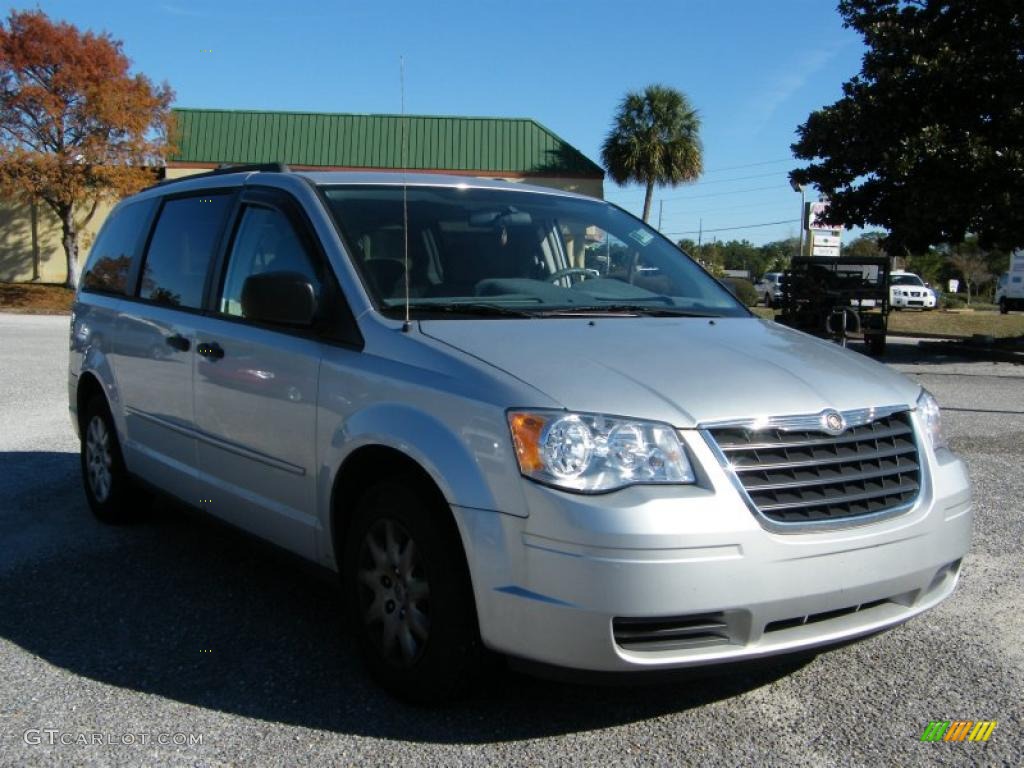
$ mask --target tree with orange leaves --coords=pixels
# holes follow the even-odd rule
[[[0,191],[11,197],[46,204],[60,220],[68,270],[67,286],[75,287],[78,271],[78,233],[91,220],[100,202],[133,193],[153,182],[155,170],[171,150],[169,143],[172,92],[166,83],[158,87],[142,74],[132,74],[121,43],[108,35],[81,31],[71,24],[52,21],[40,11],[12,11],[0,29]]]

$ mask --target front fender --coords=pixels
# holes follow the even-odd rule
[[[354,413],[334,430],[329,448],[332,455],[324,458],[326,466],[340,468],[347,457],[362,447],[371,445],[391,448],[416,461],[431,477],[449,504],[487,510],[500,510],[504,505],[495,496],[487,475],[506,474],[505,461],[513,461],[510,440],[501,441],[489,425],[490,419],[467,419],[458,435],[433,415],[409,406],[397,403],[378,403]],[[327,487],[328,498],[334,475]]]

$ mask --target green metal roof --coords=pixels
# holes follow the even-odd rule
[[[405,116],[408,139],[408,160],[402,164],[402,117],[398,115],[375,115],[250,111],[175,108],[178,152],[168,160],[179,163],[255,163],[279,161],[298,166],[456,171],[577,176],[603,179],[604,171],[571,145],[534,120],[520,118]]]

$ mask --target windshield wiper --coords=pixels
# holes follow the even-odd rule
[[[712,318],[721,317],[721,315],[672,307],[658,307],[640,306],[629,304],[609,304],[605,305],[590,305],[574,307],[565,307],[542,312],[543,316],[561,316],[607,314],[629,314],[650,317],[683,317]]]
[[[413,302],[409,304],[410,311],[418,311],[431,313],[485,317],[536,317],[536,314],[524,309],[519,309],[498,304],[469,302],[447,304],[428,302]],[[400,305],[388,307],[388,311],[402,311],[403,307]]]

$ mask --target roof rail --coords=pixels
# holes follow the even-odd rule
[[[211,170],[201,173],[184,176],[171,179],[164,179],[153,186],[162,186],[188,180],[198,179],[227,174],[236,173],[265,172],[275,172],[286,173],[292,171],[286,163],[280,162],[269,162],[271,163],[247,164],[232,165],[228,164],[222,164]]]

